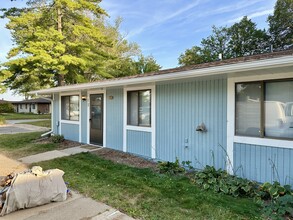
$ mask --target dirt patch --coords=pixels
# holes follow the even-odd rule
[[[24,171],[24,170],[28,169],[28,167],[20,162],[9,158],[5,156],[0,154],[0,176],[5,176],[13,172],[17,173],[20,172]]]
[[[124,164],[132,167],[143,168],[150,168],[154,169],[157,167],[157,163],[153,161],[127,153],[115,150],[105,148],[95,151],[92,152],[92,153],[101,157],[105,159],[110,160],[116,163]]]
[[[73,147],[81,146],[82,144],[78,142],[67,140],[65,140],[59,143],[58,144],[58,150],[60,150]],[[41,138],[34,141],[34,143],[46,144],[53,143],[52,140],[52,138],[48,137],[43,137],[45,138]]]

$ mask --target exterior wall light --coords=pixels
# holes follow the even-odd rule
[[[206,127],[204,123],[201,123],[201,124],[197,126],[196,131],[203,132],[207,132],[207,131]]]
[[[87,100],[87,97],[84,95],[82,95],[81,98],[84,102],[85,101]]]

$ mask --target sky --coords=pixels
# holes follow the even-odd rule
[[[123,21],[121,27],[121,31],[128,41],[138,43],[144,55],[152,55],[163,69],[177,67],[178,65],[178,57],[187,49],[200,44],[201,39],[205,38],[211,34],[211,27],[214,25],[218,27],[223,26],[230,26],[234,23],[240,21],[243,16],[248,16],[252,21],[256,23],[258,28],[267,29],[268,25],[266,21],[268,15],[273,13],[273,8],[277,0],[179,0],[103,0],[100,5],[108,14],[111,21],[118,17],[122,17]],[[10,32],[5,27],[6,20],[0,19],[0,62],[6,61],[6,54],[12,46]],[[25,0],[19,0],[12,2],[9,0],[0,0],[0,8],[5,7],[20,7],[25,5]],[[10,93],[0,94],[0,99],[21,100],[21,96],[14,96]]]

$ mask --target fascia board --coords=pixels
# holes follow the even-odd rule
[[[255,61],[224,65],[220,66],[210,67],[185,71],[175,72],[171,73],[161,74],[135,78],[130,78],[98,82],[79,84],[40,90],[34,91],[29,92],[29,94],[48,94],[60,92],[82,90],[118,86],[132,85],[135,84],[156,82],[181,79],[201,77],[204,76],[213,76],[232,73],[250,71],[262,69],[266,69],[279,67],[283,67],[293,65],[293,55],[284,57]]]

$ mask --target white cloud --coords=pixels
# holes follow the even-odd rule
[[[191,3],[181,8],[176,11],[169,14],[168,12],[162,13],[158,13],[153,16],[152,17],[149,21],[138,28],[130,32],[129,36],[127,37],[132,37],[141,33],[145,30],[151,27],[163,24],[170,20],[179,16],[195,7],[201,3],[201,0],[197,0],[197,1]]]
[[[272,9],[269,9],[265,10],[252,13],[249,15],[246,16],[250,19],[263,16],[265,15],[272,14],[274,10]],[[238,22],[245,16],[240,16],[242,17],[238,17],[227,21],[227,23],[233,23]]]

